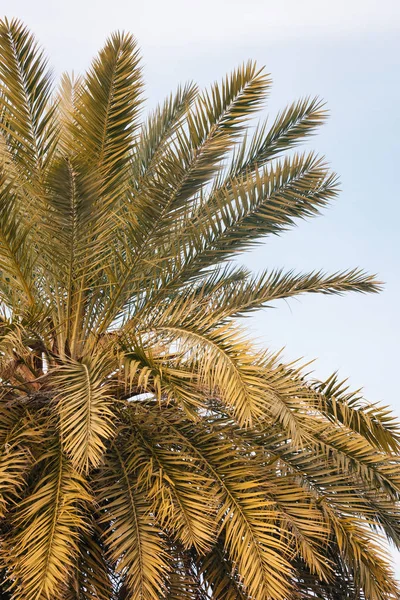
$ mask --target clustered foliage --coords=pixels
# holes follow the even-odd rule
[[[238,324],[238,317],[283,298],[305,293],[375,292],[380,288],[374,278],[358,270],[334,274],[269,271],[255,276],[231,260],[267,235],[280,234],[299,219],[316,215],[337,193],[336,178],[316,154],[286,153],[313,133],[327,115],[317,99],[304,99],[286,108],[271,125],[261,125],[251,135],[248,120],[262,105],[270,88],[270,78],[250,62],[204,93],[191,84],[180,88],[142,122],[143,87],[139,55],[132,36],[118,33],[111,36],[83,78],[64,76],[56,93],[43,54],[26,28],[18,20],[0,22],[0,411],[0,598],[19,600],[282,600],[308,598],[385,600],[399,597],[385,549],[385,537],[399,547],[400,429],[388,410],[352,393],[333,376],[325,383],[310,380],[296,364],[284,365],[280,357],[254,347]]]

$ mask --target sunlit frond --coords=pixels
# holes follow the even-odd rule
[[[40,189],[43,183],[43,172],[56,147],[58,130],[55,115],[55,106],[50,103],[52,91],[52,78],[47,66],[47,60],[30,31],[17,19],[9,21],[5,19],[0,22],[0,78],[1,82],[0,105],[0,131],[25,181]]]
[[[60,447],[53,447],[43,454],[39,464],[43,465],[44,469],[31,494],[27,495],[20,504],[12,520],[12,536],[7,539],[3,551],[3,559],[9,569],[12,583],[13,597],[20,599],[33,598],[45,600],[59,593],[71,574],[74,558],[77,554],[79,536],[86,528],[83,505],[90,501],[90,497],[85,487],[85,482],[73,469],[63,456]]]
[[[63,75],[56,91],[42,51],[22,22],[0,21],[0,598],[6,600],[395,600],[400,594],[388,557],[387,541],[400,550],[400,423],[387,407],[367,400],[335,374],[323,382],[313,378],[298,360],[287,364],[282,355],[257,346],[248,336],[239,318],[303,294],[376,293],[382,288],[379,279],[357,267],[330,273],[320,270],[305,273],[267,268],[257,275],[238,264],[239,253],[318,214],[338,195],[337,178],[324,159],[311,152],[297,153],[297,146],[311,137],[328,116],[322,100],[302,99],[282,110],[274,120],[249,130],[256,111],[262,108],[271,86],[270,77],[251,60],[203,92],[193,82],[179,88],[148,115],[144,111],[142,69],[137,43],[130,34],[116,32],[110,36],[85,75]]]
[[[151,511],[151,505],[145,491],[138,486],[134,471],[129,463],[129,459],[114,445],[106,457],[104,465],[96,479],[96,496],[103,514],[102,521],[108,525],[105,531],[104,540],[108,553],[109,558],[113,563],[118,573],[123,577],[124,583],[129,591],[129,597],[133,600],[156,600],[163,587],[163,579],[167,566],[167,557],[163,547],[162,532],[157,525]]]
[[[111,435],[113,430],[112,425],[111,397],[109,388],[104,380],[107,373],[107,362],[98,357],[93,357],[80,362],[69,361],[65,363],[56,370],[53,376],[54,384],[57,390],[56,409],[59,417],[62,446],[77,470],[87,472],[91,466],[98,466],[106,446],[106,441]]]
[[[93,191],[109,201],[116,198],[123,190],[128,160],[134,144],[134,134],[138,121],[138,112],[141,102],[142,83],[139,53],[132,35],[115,33],[107,41],[82,82],[82,89],[77,98],[74,113],[74,131],[76,138],[78,163],[83,171],[85,187],[96,185]]]

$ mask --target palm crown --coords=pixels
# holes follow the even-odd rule
[[[111,36],[83,79],[64,76],[55,94],[45,58],[27,29],[17,20],[0,23],[0,189],[1,415],[0,426],[1,598],[24,600],[287,599],[314,597],[326,599],[362,598],[377,600],[399,597],[382,543],[384,536],[399,546],[399,426],[388,410],[351,393],[335,376],[322,383],[307,378],[297,364],[284,365],[279,357],[254,347],[237,324],[238,317],[278,299],[305,293],[375,292],[380,288],[374,278],[356,269],[335,274],[268,271],[255,276],[231,260],[267,235],[280,234],[298,219],[316,215],[337,192],[336,178],[316,154],[284,153],[312,134],[327,115],[318,99],[304,99],[283,110],[271,125],[260,125],[251,136],[247,120],[261,107],[270,87],[270,78],[250,62],[204,93],[191,84],[180,88],[141,123],[143,89],[140,61],[134,38],[120,32]]]

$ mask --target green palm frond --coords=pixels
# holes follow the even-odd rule
[[[307,155],[296,155],[251,174],[237,177],[218,187],[209,195],[200,200],[193,211],[189,209],[186,215],[180,219],[176,219],[173,226],[174,235],[171,237],[171,225],[159,242],[153,250],[153,254],[141,268],[150,269],[149,274],[159,278],[161,273],[166,270],[172,270],[172,276],[165,287],[168,291],[172,284],[176,287],[192,282],[208,269],[259,243],[262,237],[273,234],[279,234],[295,224],[296,220],[314,216],[337,194],[337,185],[336,176],[328,171],[323,161],[312,153]],[[176,257],[176,264],[171,262],[171,257]]]
[[[73,126],[74,114],[76,110],[77,101],[82,90],[82,78],[73,74],[63,73],[56,93],[55,102],[60,131],[59,134],[59,146],[63,148],[63,153],[68,156],[71,156],[71,149],[74,137],[73,130]]]
[[[316,130],[322,125],[328,116],[328,112],[324,107],[324,103],[318,98],[306,98],[293,103],[278,114],[271,128],[267,129],[267,123],[259,126],[249,144],[246,139],[236,156],[231,169],[231,175],[237,175],[241,173],[251,171],[261,167],[273,158],[299,144],[306,138],[314,134]]]
[[[132,158],[132,165],[133,175],[132,180],[133,194],[137,193],[154,175],[157,170],[157,166],[159,161],[168,149],[168,144],[182,123],[187,112],[198,94],[197,86],[194,83],[185,85],[183,88],[179,87],[176,93],[168,97],[163,104],[158,106],[143,125],[136,150]]]
[[[185,121],[175,132],[175,139],[166,149],[154,175],[143,190],[139,190],[139,203],[144,206],[144,218],[142,235],[138,235],[137,226],[142,220],[138,215],[134,214],[135,223],[134,234],[135,247],[131,250],[126,244],[115,265],[118,269],[113,278],[116,284],[114,290],[110,289],[110,304],[105,314],[101,314],[102,323],[101,332],[112,316],[125,305],[127,298],[132,294],[131,280],[135,281],[135,271],[149,262],[148,253],[154,243],[169,231],[172,223],[178,219],[179,211],[187,211],[189,202],[220,168],[222,160],[231,148],[239,132],[242,128],[245,117],[258,108],[270,81],[252,62],[234,71],[221,85],[215,84],[210,91],[199,96],[194,107],[187,112]]]
[[[340,295],[346,292],[372,293],[380,291],[380,285],[376,278],[357,269],[349,271],[327,275],[320,271],[303,274],[297,274],[292,271],[286,272],[280,270],[266,271],[255,276],[242,268],[228,269],[223,267],[214,270],[200,279],[198,283],[186,289],[180,294],[175,293],[172,299],[168,296],[164,299],[160,293],[156,291],[154,304],[157,308],[163,299],[167,313],[171,306],[181,306],[182,314],[187,315],[190,310],[195,321],[209,327],[220,322],[225,319],[231,319],[261,308],[269,307],[272,302],[282,299],[286,299],[307,293],[335,294]],[[152,298],[146,304],[146,312],[152,309]]]
[[[13,306],[15,310],[25,311],[34,305],[36,301],[33,283],[33,277],[36,259],[36,253],[32,253],[32,247],[29,238],[30,230],[20,213],[17,201],[4,173],[0,177],[0,287],[2,295],[6,299],[8,304]]]
[[[313,216],[335,196],[337,191],[336,177],[328,171],[323,161],[312,153],[307,155],[296,155],[256,173],[235,178],[215,190],[211,197],[196,212],[190,221],[189,231],[192,235],[195,229],[200,230],[204,238],[203,247],[196,251],[194,260],[198,263],[203,262],[203,268],[221,261],[236,252],[245,250],[255,244],[262,236],[279,233],[293,225],[296,219]]]

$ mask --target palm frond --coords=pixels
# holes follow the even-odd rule
[[[236,252],[245,250],[255,244],[262,236],[280,233],[289,227],[294,225],[295,219],[315,216],[324,205],[337,194],[336,177],[328,172],[323,161],[312,154],[294,156],[294,158],[279,162],[260,173],[235,179],[215,191],[211,197],[192,218],[191,227],[199,229],[204,237],[204,250],[195,253],[195,261],[207,261],[205,266],[219,262]]]
[[[82,82],[82,89],[77,98],[74,114],[74,125],[73,130],[76,136],[76,148],[83,173],[86,187],[94,187],[93,192],[101,195],[105,204],[122,191],[125,185],[126,171],[129,156],[134,144],[134,133],[138,123],[138,111],[141,104],[142,85],[140,59],[134,38],[128,34],[114,33],[107,41]]]
[[[42,456],[41,463],[45,465],[44,471],[32,492],[19,505],[13,519],[13,535],[7,541],[2,551],[4,560],[8,566],[13,597],[19,600],[30,598],[44,600],[61,592],[63,586],[69,578],[77,551],[80,533],[86,529],[87,525],[84,515],[84,505],[91,500],[85,486],[85,482],[72,468],[63,456],[59,446],[51,449]]]
[[[79,362],[70,361],[65,363],[57,369],[53,376],[55,385],[58,391],[56,399],[56,408],[60,423],[60,432],[63,447],[75,468],[80,471],[88,472],[90,467],[97,467],[105,450],[105,442],[113,433],[112,418],[113,414],[110,408],[111,396],[107,385],[103,379],[107,360],[95,360],[86,360]]]
[[[104,537],[104,542],[108,550],[108,556],[115,566],[116,570],[121,576],[132,600],[157,600],[163,588],[164,575],[167,568],[166,556],[162,542],[162,531],[158,528],[151,511],[151,505],[145,492],[138,487],[134,474],[127,459],[115,445],[105,457],[104,464],[96,480],[96,496],[103,514],[101,520],[106,526]]]
[[[278,114],[273,124],[268,130],[267,122],[258,127],[249,144],[246,138],[243,145],[237,152],[232,164],[230,171],[231,176],[251,171],[260,168],[278,155],[298,145],[305,139],[314,134],[316,129],[322,125],[328,116],[328,112],[324,107],[324,103],[317,98],[305,98],[291,104]]]
[[[113,431],[112,420],[113,413],[110,408],[111,397],[109,389],[104,380],[104,371],[107,367],[107,358],[93,357],[91,361],[87,359],[80,362],[70,360],[58,368],[52,376],[54,385],[58,391],[55,399],[56,403],[56,409],[59,419],[60,432],[63,448],[74,466],[79,471],[88,472],[89,468],[98,466],[106,447],[106,440],[110,438]]]
[[[23,496],[27,484],[28,474],[34,463],[35,459],[34,450],[43,442],[43,432],[41,428],[41,419],[37,415],[34,423],[24,407],[10,407],[10,400],[5,397],[1,401],[2,412],[9,413],[3,419],[0,436],[0,518],[4,518],[6,514]]]
[[[141,120],[143,82],[138,48],[131,34],[115,33],[107,41],[84,77],[64,75],[54,95],[46,58],[32,35],[17,19],[0,23],[0,599],[9,600],[184,600],[395,600],[400,594],[387,558],[386,540],[400,549],[400,424],[387,407],[368,401],[335,374],[325,381],[315,380],[298,361],[287,364],[280,354],[257,348],[242,328],[238,318],[279,301],[307,293],[334,294],[380,292],[379,280],[358,268],[339,272],[266,270],[257,275],[235,263],[239,253],[321,212],[338,193],[337,178],[317,154],[293,152],[328,116],[321,100],[306,98],[294,103],[250,134],[249,123],[269,93],[270,77],[250,61],[202,93],[193,83],[180,88]]]
[[[34,267],[37,258],[36,253],[32,248],[29,238],[30,230],[21,215],[15,198],[4,174],[0,174],[0,267],[1,271],[0,280],[0,287],[1,301],[12,307],[14,311],[21,313],[34,306],[36,301],[33,281]]]
[[[350,391],[346,381],[339,381],[337,374],[334,374],[324,382],[314,384],[324,403],[324,411],[333,418],[339,421],[349,428],[359,433],[378,449],[385,452],[397,452],[399,448],[399,425],[390,407],[368,402],[360,395],[360,390]]]
[[[222,537],[207,555],[198,557],[197,559],[201,575],[210,591],[211,597],[215,600],[248,600],[249,596],[247,596],[237,574],[224,549],[224,541]]]
[[[165,306],[166,312],[171,305],[177,305],[181,302],[185,315],[191,314],[192,318],[198,323],[209,327],[226,319],[231,319],[262,308],[269,307],[271,303],[281,299],[286,299],[307,293],[316,293],[338,295],[349,292],[373,293],[380,292],[381,284],[374,276],[357,269],[327,275],[320,271],[296,275],[293,271],[285,272],[281,270],[265,271],[255,276],[242,268],[233,268],[220,267],[207,274],[180,293],[175,292],[173,299],[168,293],[171,286],[167,275],[165,289],[156,291],[154,300],[151,296],[146,303],[146,311],[150,312],[153,307]],[[138,309],[134,313],[137,320]],[[161,294],[165,291],[166,298]],[[173,281],[174,273],[170,279]]]
[[[216,517],[218,498],[218,492],[213,479],[193,458],[190,449],[170,432],[167,426],[155,418],[144,421],[140,412],[137,416],[131,414],[135,443],[132,439],[128,444],[136,448],[131,460],[140,465],[137,472],[138,481],[148,488],[148,496],[152,502],[152,509],[157,519],[167,531],[173,531],[172,537],[186,549],[194,548],[201,553],[209,549],[216,535]],[[163,433],[161,444],[158,437],[159,432]]]
[[[236,137],[243,126],[243,120],[259,106],[269,85],[269,80],[252,62],[234,71],[221,85],[215,84],[210,92],[199,96],[194,108],[187,113],[185,121],[175,133],[175,140],[166,149],[162,160],[158,164],[156,173],[144,190],[140,190],[140,202],[144,204],[144,218],[142,222],[142,235],[138,237],[137,225],[141,217],[135,213],[134,242],[134,250],[126,252],[125,256],[119,254],[115,265],[119,268],[113,278],[116,282],[115,289],[110,290],[110,303],[101,317],[103,323],[101,330],[115,318],[132,293],[130,283],[136,270],[148,261],[148,252],[152,246],[152,240],[157,239],[170,229],[171,225],[178,217],[178,210],[187,210],[188,201],[195,196],[200,189],[208,183],[218,169],[223,158],[231,149]]]
[[[10,21],[5,19],[0,22],[0,78],[2,82],[0,98],[0,130],[6,141],[11,153],[26,181],[34,184],[43,191],[43,171],[54,153],[57,142],[58,129],[55,117],[55,106],[50,103],[52,91],[52,78],[47,66],[47,61],[29,30],[17,19]]]
[[[78,98],[82,90],[82,78],[73,74],[63,73],[61,77],[56,97],[57,114],[60,130],[60,136],[59,143],[62,147],[63,151],[67,156],[71,156],[71,148],[73,144],[73,123],[74,115]]]
[[[105,557],[105,551],[101,544],[101,531],[98,525],[94,522],[87,531],[83,532],[72,576],[66,587],[65,596],[65,600],[112,600],[114,596],[113,591],[112,573],[111,568]]]
[[[334,523],[336,537],[339,547],[349,564],[352,571],[356,586],[362,589],[366,598],[376,598],[380,600],[391,596],[396,597],[399,593],[396,582],[394,584],[394,574],[388,560],[382,547],[382,539],[373,535],[367,530],[362,522],[358,523],[354,520],[348,520],[342,519],[339,524]]]
[[[158,106],[148,118],[142,127],[138,142],[132,159],[132,185],[134,189],[133,195],[135,195],[154,174],[157,169],[158,162],[162,159],[163,153],[167,150],[167,146],[174,134],[180,126],[187,112],[190,108],[198,93],[197,86],[192,83],[183,87],[179,87],[175,94],[168,97],[163,104]]]
[[[240,456],[232,457],[232,442],[203,426],[184,419],[177,414],[158,411],[157,420],[169,429],[171,437],[188,449],[193,459],[201,465],[209,477],[213,479],[219,489],[219,508],[216,522],[221,524],[226,536],[226,547],[228,555],[237,567],[241,579],[250,596],[256,593],[266,597],[270,594],[277,598],[284,597],[284,591],[287,587],[290,567],[284,556],[278,554],[278,547],[282,552],[282,545],[275,537],[275,522],[276,512],[256,480],[251,479],[251,467],[247,461],[240,462]]]
[[[162,317],[166,322],[160,324],[154,323],[150,331],[155,332],[161,339],[165,336],[171,343],[175,344],[191,366],[191,372],[198,373],[198,379],[210,395],[219,394],[223,400],[233,411],[239,423],[243,425],[251,424],[252,420],[263,413],[263,397],[268,391],[260,374],[258,364],[259,360],[256,354],[250,352],[250,345],[238,329],[226,326],[210,331],[197,327],[192,323],[186,323],[179,325],[175,320],[177,315],[173,315],[172,319],[168,321],[168,316],[165,312]]]

